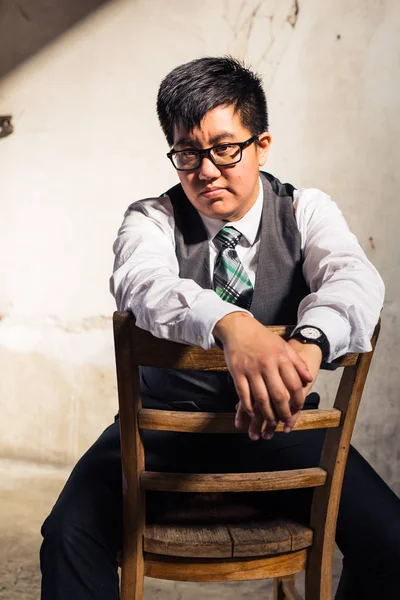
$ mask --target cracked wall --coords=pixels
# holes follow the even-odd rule
[[[12,2],[1,3],[0,34],[3,48],[13,56],[19,55],[14,42],[23,26],[25,45],[36,49],[40,38],[48,43],[0,81],[0,113],[13,114],[16,133],[0,141],[1,186],[0,255],[0,315],[1,390],[0,455],[71,465],[112,419],[117,407],[111,320],[114,303],[108,292],[108,279],[112,266],[112,243],[126,206],[137,198],[161,193],[176,182],[176,176],[165,157],[166,147],[155,115],[155,99],[159,81],[174,66],[198,56],[231,53],[253,65],[263,76],[268,96],[273,144],[267,169],[293,185],[321,187],[336,199],[360,242],[387,282],[387,299],[378,354],[368,382],[355,434],[356,443],[391,484],[400,492],[399,389],[399,253],[398,246],[399,128],[400,91],[398,82],[400,6],[396,0],[385,1],[257,0],[238,1],[118,0],[107,3],[87,0],[87,7],[102,6],[95,12],[79,9],[88,16],[60,35],[60,16],[44,2],[29,4],[29,21],[23,18],[29,2],[20,0],[18,11]],[[325,373],[318,384],[327,401],[332,387]]]

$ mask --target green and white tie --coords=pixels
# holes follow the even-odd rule
[[[233,227],[227,226],[222,229],[214,238],[215,242],[221,246],[215,265],[213,284],[215,291],[223,300],[239,306],[246,309],[250,308],[253,292],[253,286],[236,252],[236,246],[239,242],[242,234]]]

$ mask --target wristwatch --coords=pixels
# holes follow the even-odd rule
[[[329,357],[330,351],[330,347],[329,342],[325,334],[319,328],[312,326],[303,326],[298,329],[292,334],[291,338],[296,339],[305,344],[314,344],[318,345],[321,349],[322,353],[322,361],[326,361]]]

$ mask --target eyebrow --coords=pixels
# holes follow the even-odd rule
[[[215,145],[219,143],[223,140],[236,140],[236,136],[231,132],[227,131],[223,131],[210,138],[210,142],[211,146]],[[181,137],[175,142],[174,147],[181,145],[182,146],[189,146],[194,147],[194,140],[186,137]]]

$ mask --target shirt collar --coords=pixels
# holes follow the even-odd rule
[[[241,219],[232,223],[210,218],[199,213],[207,232],[209,240],[213,239],[223,227],[230,225],[240,232],[247,241],[250,246],[254,244],[259,228],[263,206],[263,185],[260,177],[259,182],[259,192],[255,203]]]

